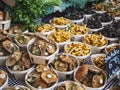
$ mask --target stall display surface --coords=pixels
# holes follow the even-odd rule
[[[12,76],[10,76],[12,75],[8,73],[9,79],[8,80],[8,84],[9,86],[20,85],[26,85],[24,80],[16,79]],[[116,78],[112,79],[111,79],[104,88],[103,90],[106,90],[110,88],[111,87],[116,86],[116,84],[120,81]],[[4,70],[8,72],[6,66],[0,66],[0,69]],[[61,80],[58,81],[60,82],[65,81],[61,79]],[[90,61],[89,63],[91,63]]]

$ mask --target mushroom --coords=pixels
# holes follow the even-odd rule
[[[22,65],[25,67],[23,68],[29,69],[31,66],[31,61],[28,53],[25,53],[22,57]]]
[[[31,83],[35,82],[35,81],[40,79],[41,77],[39,73],[34,71],[35,72],[30,73],[28,76],[28,77],[27,81]]]
[[[56,50],[56,49],[54,45],[49,43],[49,45],[47,42],[46,49],[49,55],[50,53],[50,55],[53,54]]]
[[[45,71],[41,74],[41,78],[47,83],[50,84],[51,83],[55,83],[56,82],[58,77],[57,76],[54,72],[54,70],[53,72],[50,68],[49,70]]]
[[[40,72],[41,73],[48,70],[49,68],[45,65],[41,64],[36,67],[37,72]]]
[[[60,71],[66,71],[68,68],[68,64],[60,61],[55,61],[54,65],[55,69],[56,69]]]
[[[97,75],[97,74],[93,76],[92,83],[93,88],[95,88],[103,86],[104,82],[104,79],[103,74]]]
[[[39,89],[47,88],[48,86],[48,84],[43,81],[44,80],[39,79],[38,80],[37,79],[33,85],[34,86],[38,88]]]

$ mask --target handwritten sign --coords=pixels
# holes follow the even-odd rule
[[[112,78],[112,77],[120,68],[120,48],[118,47],[117,47],[113,50],[107,55],[106,56],[104,60],[105,62],[106,69],[110,78]]]

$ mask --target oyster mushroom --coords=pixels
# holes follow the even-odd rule
[[[57,76],[50,68],[49,70],[45,71],[41,74],[41,78],[47,83],[50,84],[51,83],[55,83],[56,82],[58,77]]]
[[[94,75],[92,80],[92,84],[93,88],[95,88],[103,86],[104,82],[104,78],[103,74],[99,74],[101,75]]]

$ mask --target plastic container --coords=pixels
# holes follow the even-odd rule
[[[85,18],[87,19],[91,18],[93,14],[85,14]]]
[[[120,20],[120,17],[115,17],[114,16],[115,20]]]
[[[11,20],[8,20],[4,21],[0,21],[0,29],[3,30],[8,30],[9,29],[11,24]]]
[[[108,43],[117,43],[118,42],[118,38],[111,38],[104,36],[106,38],[111,42]]]
[[[88,34],[88,31],[86,34],[78,35],[72,35],[72,41],[79,41],[77,42],[82,41],[82,39],[84,36],[84,35]]]
[[[111,22],[103,22],[101,23],[103,27],[112,23],[114,21],[109,21]]]
[[[94,10],[95,12],[100,14],[105,13],[107,12],[105,11],[100,11]]]
[[[83,23],[84,19],[83,17],[82,19],[76,20],[71,20],[71,24],[72,23],[80,24]]]
[[[100,28],[96,29],[94,29],[88,28],[89,32],[89,33],[96,32],[97,32],[103,29],[103,27]]]
[[[91,54],[96,54],[101,53],[101,49],[102,50],[106,47],[108,43],[107,42],[104,46],[100,47],[92,46],[88,44],[86,44],[90,47],[91,51]]]

